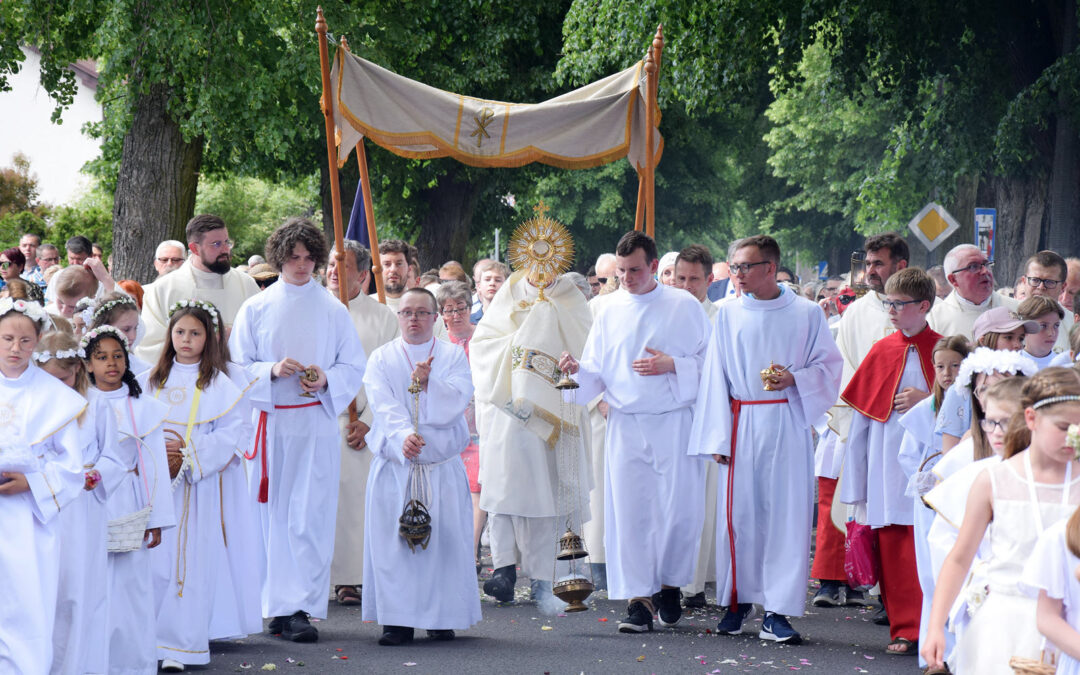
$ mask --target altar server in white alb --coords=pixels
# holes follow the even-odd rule
[[[397,310],[401,336],[377,349],[372,356],[363,381],[375,422],[367,438],[374,457],[367,484],[364,567],[363,619],[382,624],[381,646],[396,646],[412,640],[414,629],[425,629],[433,640],[449,640],[481,620],[472,547],[472,503],[461,451],[470,441],[464,413],[474,391],[464,349],[433,337],[434,324],[438,317],[436,300],[429,291],[416,288],[403,293]],[[431,515],[431,533],[425,549],[417,545],[413,551],[399,532],[399,520],[407,500],[420,499]],[[418,405],[410,388],[414,383],[420,388]]]
[[[292,641],[311,642],[319,638],[308,617],[326,618],[337,505],[341,449],[337,418],[361,388],[366,356],[347,309],[311,277],[316,267],[326,264],[328,247],[321,229],[306,219],[292,218],[276,230],[266,242],[266,261],[281,271],[280,281],[244,303],[236,317],[229,346],[234,361],[247,369],[255,381],[248,393],[249,402],[259,410],[251,467],[262,512],[266,562],[262,599],[264,617],[272,617],[268,632]]]
[[[4,539],[0,553],[0,672],[21,673],[47,673],[50,668],[60,562],[58,512],[80,493],[84,480],[76,419],[87,406],[86,400],[48,373],[29,364],[33,350],[48,319],[43,308],[38,303],[0,298],[0,530]]]
[[[100,582],[108,576],[106,497],[124,480],[127,468],[120,463],[116,419],[100,391],[91,388],[76,338],[64,332],[52,331],[44,334],[35,349],[33,358],[38,367],[58,379],[74,391],[88,399],[87,410],[76,419],[85,477],[83,491],[59,513],[60,541],[60,573],[56,620],[53,636],[53,662],[50,673],[72,675],[108,672],[106,642],[108,607],[106,585]]]
[[[175,513],[179,514],[178,527],[163,534],[163,544],[152,552],[157,620],[157,653],[164,671],[182,671],[186,665],[209,664],[209,629],[213,596],[216,591],[217,579],[224,571],[213,567],[216,540],[223,538],[222,497],[219,475],[232,458],[247,428],[238,405],[243,394],[225,372],[226,364],[214,334],[224,328],[214,305],[193,299],[175,304],[169,311],[168,340],[155,367],[140,378],[147,395],[171,406],[164,428],[171,433],[166,442],[173,476],[172,495]]]
[[[815,304],[779,286],[775,278],[780,259],[780,249],[774,239],[763,234],[736,241],[729,267],[740,298],[719,304],[698,395],[690,452],[720,462],[716,547],[718,603],[728,608],[717,629],[721,634],[739,634],[759,603],[766,611],[759,638],[797,644],[801,638],[785,617],[804,613],[814,492],[814,452],[810,428],[837,399],[843,361],[830,333],[825,315]],[[761,371],[778,366],[766,385]]]
[[[565,352],[560,360],[560,370],[575,374],[581,388],[575,392],[577,401],[590,401],[601,393],[609,406],[605,474],[605,541],[609,597],[629,600],[628,616],[619,623],[619,631],[635,633],[652,629],[654,607],[662,626],[674,625],[681,617],[680,588],[693,580],[704,517],[705,465],[687,452],[700,374],[710,331],[705,311],[695,297],[675,287],[659,284],[654,277],[658,266],[655,241],[640,232],[629,232],[620,239],[616,249],[616,270],[623,289],[595,319],[580,362]]]
[[[104,325],[86,332],[80,341],[91,382],[102,394],[116,418],[119,436],[118,455],[126,471],[120,484],[107,495],[106,508],[109,523],[107,595],[108,599],[108,671],[110,675],[150,673],[156,671],[156,604],[154,599],[150,552],[161,543],[162,530],[174,527],[176,523],[172,500],[165,445],[162,427],[169,409],[167,405],[144,394],[131,369],[126,338],[116,327]]]

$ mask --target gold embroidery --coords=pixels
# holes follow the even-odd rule
[[[495,118],[495,113],[491,108],[483,107],[479,116],[474,116],[476,127],[469,137],[476,137],[477,147],[482,147],[482,140],[486,138],[490,139],[491,137],[487,129],[488,124]]]

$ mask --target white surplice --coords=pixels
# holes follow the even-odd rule
[[[927,317],[927,321],[932,329],[943,336],[961,335],[969,339],[973,339],[973,330],[975,321],[984,312],[995,307],[1005,307],[1012,311],[1016,311],[1018,304],[1014,299],[1004,295],[998,291],[993,292],[981,305],[976,305],[960,297],[954,288],[948,296],[934,305]]]
[[[847,504],[866,506],[866,523],[875,529],[892,525],[914,525],[914,514],[912,499],[906,494],[908,479],[898,460],[898,452],[904,439],[905,429],[898,414],[891,414],[885,422],[879,422],[857,412],[854,416],[844,450],[844,477],[840,484],[840,501]],[[894,393],[909,387],[925,391],[926,384],[919,355],[914,345],[909,345],[904,368]]]
[[[107,643],[108,601],[105,582],[108,577],[107,520],[105,506],[108,496],[125,478],[127,469],[120,460],[116,418],[101,392],[91,387],[86,394],[89,404],[86,412],[76,423],[85,471],[98,470],[102,480],[91,492],[84,491],[59,513],[61,562],[59,594],[53,646],[54,652],[51,673],[73,675],[106,673],[108,652],[101,646]]]
[[[169,319],[168,313],[173,304],[183,300],[196,299],[212,303],[218,310],[224,323],[223,330],[231,327],[240,308],[247,299],[259,293],[260,289],[252,277],[236,269],[232,269],[223,275],[196,269],[190,257],[181,267],[160,278],[145,288],[142,306],[141,317],[147,332],[134,349],[136,355],[150,364],[156,364],[166,339]]]
[[[716,549],[718,604],[729,603],[733,580],[732,547],[735,551],[738,602],[762,604],[766,610],[786,615],[801,615],[804,609],[812,523],[814,484],[812,426],[837,399],[843,361],[831,335],[824,313],[813,303],[784,289],[778,298],[762,301],[747,294],[720,304],[706,356],[689,450],[698,460],[713,461],[711,454],[731,456],[733,428],[731,401],[788,400],[784,403],[743,406],[738,421],[734,462],[719,467]],[[789,367],[796,385],[782,391],[764,391],[760,373],[772,363]],[[728,501],[732,504],[732,518],[728,519]],[[730,544],[729,530],[734,532],[734,546]]]
[[[719,468],[718,463],[707,461],[705,469],[705,498],[704,521],[693,582],[681,588],[684,595],[693,595],[704,592],[706,583],[716,581],[715,545],[716,537],[716,520]],[[707,299],[701,303],[711,324],[718,312],[717,305]]]
[[[141,378],[145,394],[171,406],[164,427],[187,439],[184,451],[188,462],[179,476],[171,494],[179,526],[163,533],[161,545],[151,551],[157,621],[156,629],[158,658],[174,660],[189,665],[209,663],[209,629],[212,601],[221,571],[212,567],[217,540],[223,537],[222,500],[219,479],[221,471],[233,458],[247,426],[237,406],[242,396],[241,390],[223,373],[217,373],[195,401],[200,364],[183,364],[174,362],[166,382],[157,389],[149,387],[148,375]]]
[[[615,599],[647,598],[664,586],[682,587],[693,580],[704,515],[704,465],[687,451],[702,364],[710,331],[705,311],[690,293],[658,283],[651,291],[638,295],[618,292],[596,318],[585,346],[576,378],[581,389],[569,392],[580,402],[590,401],[602,393],[609,407],[606,443],[605,484],[605,550],[610,598]],[[631,366],[634,360],[650,357],[646,347],[663,352],[674,359],[675,371],[656,376],[637,375]]]
[[[338,419],[341,435],[341,467],[334,550],[330,576],[332,585],[361,585],[363,581],[364,550],[365,492],[372,459],[372,451],[367,447],[357,450],[349,447],[346,440],[349,416],[346,410]],[[350,315],[366,354],[373,354],[375,349],[398,336],[400,331],[398,321],[392,309],[361,293],[350,300],[348,307]],[[354,399],[359,420],[370,427],[374,420],[364,388]]]
[[[538,302],[538,289],[529,283],[524,272],[517,272],[501,287],[486,310],[469,344],[476,399],[480,454],[479,481],[481,485],[480,508],[489,513],[493,566],[499,568],[520,562],[523,574],[534,579],[550,576],[560,525],[557,518],[575,509],[578,513],[569,520],[575,524],[589,520],[587,497],[592,481],[588,450],[591,427],[583,408],[574,408],[575,418],[560,421],[561,393],[554,387],[560,376],[555,365],[564,350],[578,356],[584,347],[592,318],[579,288],[563,277],[545,290],[546,302]],[[557,456],[561,423],[578,426],[575,461],[565,464],[574,467],[574,475],[560,476]],[[560,484],[563,492],[579,492],[560,499]],[[522,519],[537,519],[529,524]]]
[[[367,486],[364,568],[363,618],[383,625],[406,626],[421,629],[467,629],[482,619],[474,565],[472,507],[465,467],[459,453],[470,443],[464,412],[473,394],[472,378],[463,348],[437,339],[413,346],[398,338],[375,350],[363,382],[376,419],[368,441],[374,456]],[[410,461],[403,456],[403,441],[414,432],[415,397],[408,390],[415,365],[429,358],[433,356],[427,387],[419,396],[417,432],[425,442],[417,461],[424,465],[425,504],[431,516],[431,535],[426,549],[411,550],[397,529],[406,500],[418,496],[410,492]]]
[[[280,281],[244,303],[237,316],[229,343],[232,359],[256,379],[247,396],[254,408],[266,415],[266,459],[269,482],[268,501],[261,509],[266,556],[262,601],[264,617],[288,616],[300,610],[319,618],[326,618],[340,469],[340,434],[337,419],[360,390],[366,356],[347,309],[313,280],[299,286]],[[271,379],[273,365],[286,357],[306,365],[317,365],[326,373],[327,387],[311,398],[302,397],[298,374],[285,378]],[[259,455],[248,465],[254,491],[258,493],[263,449],[260,444]],[[301,406],[315,403],[320,405],[286,410],[274,406]]]
[[[0,650],[0,672],[21,673],[46,673],[50,670],[60,570],[60,527],[57,515],[79,496],[84,480],[76,419],[87,406],[87,401],[57,379],[32,364],[15,379],[0,374],[0,447],[26,446],[38,458],[36,471],[24,473],[31,489],[19,494],[0,496],[0,529],[5,543],[0,548]]]
[[[152,503],[152,509],[146,529],[171,528],[176,525],[162,424],[167,416],[169,406],[143,393],[138,399],[129,397],[128,386],[122,384],[118,390],[102,393],[116,417],[119,436],[118,453],[123,466],[128,470],[120,484],[107,497],[106,510],[109,521],[127,516]],[[156,672],[156,608],[150,551],[145,544],[135,551],[108,554],[109,574],[107,588],[109,607],[108,636],[109,674],[144,674]]]

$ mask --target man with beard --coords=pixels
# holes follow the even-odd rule
[[[412,261],[410,257],[410,247],[406,242],[394,239],[381,242],[379,246],[380,263],[382,268],[382,275],[387,306],[396,311],[402,295],[406,289],[406,283]],[[378,298],[377,293],[373,293],[371,297]]]
[[[994,290],[993,262],[988,260],[978,247],[970,244],[960,244],[946,254],[943,265],[946,276],[953,290],[946,298],[935,305],[928,316],[930,327],[941,335],[963,335],[968,338],[972,337],[975,320],[984,312],[990,309],[1003,306],[1012,311],[1017,310],[1018,302]]]
[[[178,269],[160,278],[146,289],[141,316],[146,332],[135,348],[137,356],[150,363],[155,363],[167,337],[168,310],[176,301],[194,299],[212,303],[218,310],[224,322],[227,337],[239,308],[246,300],[259,292],[259,287],[249,275],[231,268],[232,244],[225,223],[221,218],[208,214],[200,214],[191,219],[186,227],[186,237],[191,255]]]

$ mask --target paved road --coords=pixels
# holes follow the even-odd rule
[[[805,638],[802,646],[784,646],[756,639],[761,620],[753,621],[751,633],[735,637],[714,634],[720,612],[714,605],[685,615],[678,627],[636,635],[618,634],[616,623],[624,614],[624,602],[594,599],[588,612],[548,617],[529,601],[527,581],[519,580],[516,604],[499,605],[484,597],[482,622],[450,643],[434,643],[419,634],[415,643],[395,648],[378,646],[379,626],[362,621],[359,607],[342,607],[331,601],[328,620],[314,624],[320,629],[320,642],[301,646],[261,634],[237,642],[213,642],[211,667],[190,671],[222,673],[243,672],[254,674],[272,663],[277,673],[401,673],[407,675],[465,673],[472,675],[653,674],[683,673],[714,674],[745,672],[856,673],[918,673],[916,658],[886,655],[883,648],[888,639],[887,629],[870,623],[871,609],[856,607],[829,609],[808,608],[807,615],[792,622]]]

